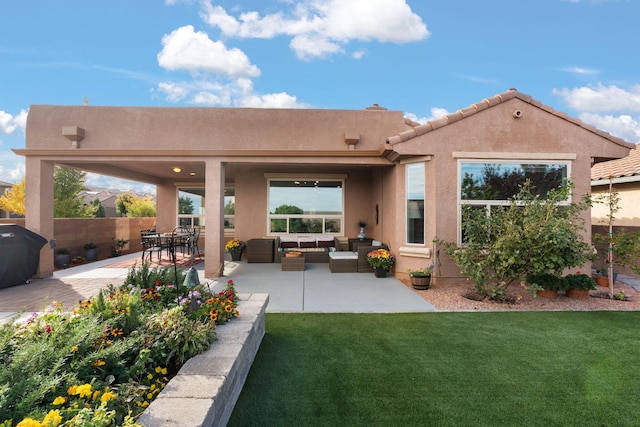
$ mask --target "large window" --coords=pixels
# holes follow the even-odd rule
[[[406,165],[406,215],[407,243],[412,244],[424,244],[424,231],[425,217],[424,213],[425,191],[425,162],[419,162],[417,163],[411,163]]]
[[[205,223],[204,207],[205,195],[205,189],[200,187],[201,188],[178,188],[178,221],[179,225],[187,227],[204,227]]]
[[[528,180],[531,184],[532,193],[544,197],[548,191],[557,188],[565,183],[570,173],[569,162],[540,162],[530,163],[526,161],[509,160],[501,161],[481,161],[459,160],[459,215],[460,221],[459,238],[462,243],[465,239],[462,231],[465,218],[481,209],[487,215],[510,204],[509,200],[519,192],[520,186]]]
[[[270,235],[285,234],[342,234],[343,214],[343,180],[311,179],[272,179],[268,181],[269,193],[268,231]]]
[[[235,187],[226,187],[224,197],[224,231],[235,231]]]

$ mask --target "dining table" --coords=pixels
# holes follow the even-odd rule
[[[190,238],[191,234],[187,232],[168,232],[164,233],[149,233],[142,236],[143,239],[153,239],[157,240],[161,247],[166,250],[169,255],[172,262],[176,263],[176,249],[184,240]]]

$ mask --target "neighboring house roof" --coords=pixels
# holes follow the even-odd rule
[[[576,118],[571,117],[564,113],[555,110],[551,107],[545,105],[528,95],[521,93],[514,89],[495,95],[480,102],[473,104],[468,107],[426,123],[387,138],[387,142],[392,145],[403,142],[450,124],[512,99],[517,98],[556,116],[572,123],[611,141],[619,145],[632,148],[632,145],[620,138],[598,129],[591,125],[587,124]]]
[[[629,178],[625,181],[640,181],[640,149],[636,149],[630,150],[629,155],[623,158],[604,162],[596,164],[591,168],[591,181],[597,181],[604,180],[608,181],[609,178]]]

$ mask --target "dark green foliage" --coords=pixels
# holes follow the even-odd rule
[[[564,289],[590,290],[596,289],[596,283],[593,278],[589,275],[585,274],[581,274],[569,274],[563,278],[564,283]]]
[[[633,396],[640,394],[640,370],[636,369],[640,322],[640,312],[522,312],[514,313],[339,314],[266,314],[266,333],[228,426],[612,426],[637,425],[640,403]]]
[[[507,207],[492,209],[491,215],[487,215],[485,209],[477,209],[469,205],[463,206],[463,234],[465,241],[461,247],[455,242],[442,242],[446,253],[452,258],[463,274],[472,280],[477,291],[490,298],[501,297],[510,285],[516,282],[525,282],[527,277],[550,273],[560,275],[567,268],[580,267],[592,258],[592,249],[590,244],[584,241],[584,220],[581,213],[589,206],[587,198],[579,202],[568,203],[572,186],[568,184],[554,190],[549,190],[544,199],[533,192],[529,182],[526,182]]]
[[[528,284],[534,287],[539,287],[546,290],[555,291],[560,291],[565,290],[565,282],[562,277],[560,277],[554,274],[546,273],[547,274],[535,275],[530,275],[527,279]]]

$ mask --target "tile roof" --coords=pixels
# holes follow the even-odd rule
[[[591,125],[587,124],[576,118],[571,117],[564,113],[557,111],[550,107],[545,105],[528,95],[521,93],[514,89],[498,94],[450,114],[444,116],[440,118],[417,126],[393,136],[387,138],[387,143],[392,145],[403,142],[432,131],[477,113],[494,106],[512,99],[517,98],[583,128],[615,143],[630,148],[634,146],[620,138],[598,129]]]
[[[611,177],[616,178],[634,176],[640,175],[640,149],[635,149],[630,150],[629,155],[623,158],[608,161],[595,164],[591,169],[591,179],[595,181],[596,180],[606,179]]]

